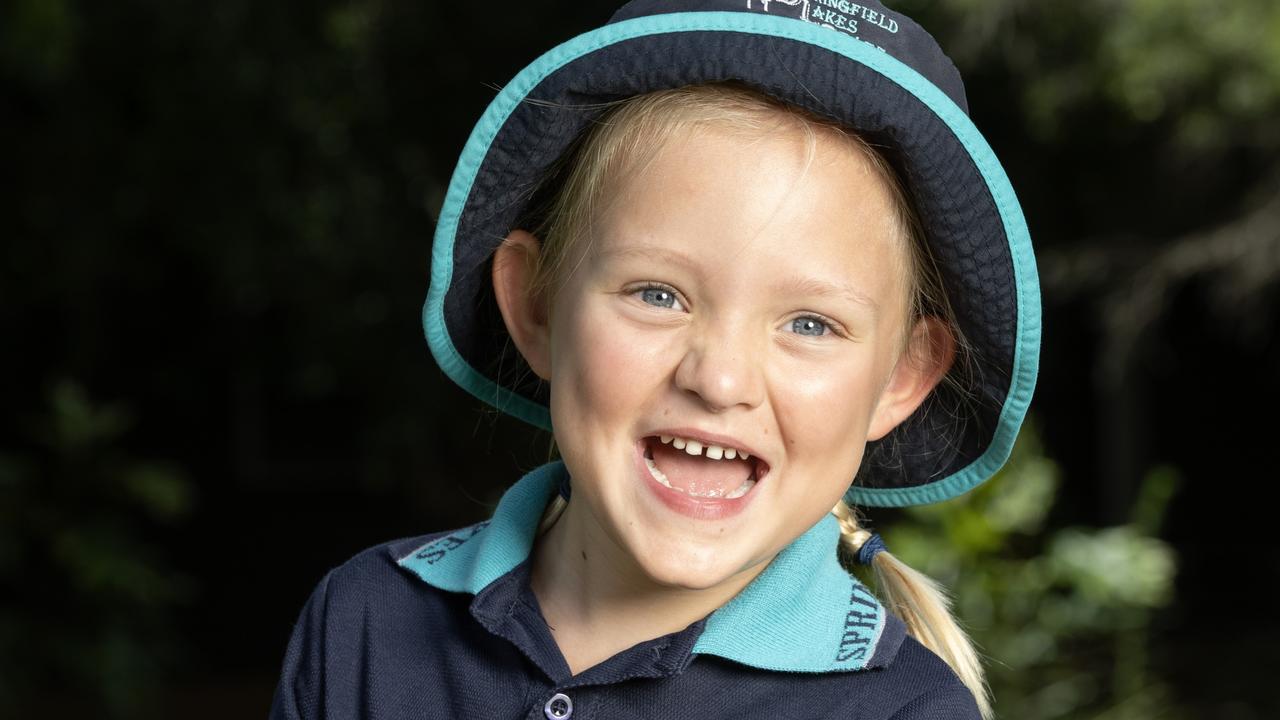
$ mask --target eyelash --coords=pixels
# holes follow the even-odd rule
[[[815,313],[807,313],[792,319],[792,327],[798,322],[804,320],[815,320],[824,326],[826,331],[819,335],[800,335],[804,337],[824,337],[838,334],[837,323],[823,315]],[[629,294],[635,296],[651,290],[657,290],[670,294],[673,300],[678,300],[676,291],[669,286],[651,283],[631,290]],[[664,307],[645,302],[649,307]]]

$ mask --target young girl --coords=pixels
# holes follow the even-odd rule
[[[325,576],[303,610],[290,641],[272,710],[274,718],[632,718],[739,717],[931,719],[993,717],[978,654],[952,617],[943,590],[887,553],[879,537],[863,528],[854,507],[935,503],[963,493],[992,475],[1007,458],[1034,386],[1039,342],[1039,302],[1034,259],[1016,199],[998,162],[967,117],[960,78],[929,35],[908,19],[878,5],[831,0],[634,0],[603,27],[552,49],[509,83],[478,123],[459,161],[439,223],[424,323],[431,350],[450,378],[497,408],[552,431],[561,457],[522,477],[504,494],[491,519],[460,530],[391,542],[366,550]],[[871,564],[884,603],[841,564]]]

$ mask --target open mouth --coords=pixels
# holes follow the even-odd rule
[[[662,485],[692,498],[733,500],[743,497],[769,473],[769,467],[764,461],[737,448],[709,445],[694,440],[671,436],[650,436],[644,438],[644,460],[652,477]]]

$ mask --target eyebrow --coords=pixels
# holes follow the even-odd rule
[[[627,246],[600,250],[599,255],[603,257],[617,256],[626,257],[638,257],[644,259],[659,259],[669,263],[681,265],[691,268],[696,269],[696,265],[688,255],[677,250],[670,249],[653,246],[632,244]]]
[[[847,284],[840,284],[821,279],[792,276],[771,285],[771,291],[808,296],[830,297],[846,300],[866,307],[876,314],[880,312],[880,306],[872,297]],[[677,250],[646,245],[630,245],[625,247],[613,248],[599,252],[603,256],[639,257],[646,259],[654,259],[699,271],[698,266],[684,253]]]
[[[815,278],[809,278],[791,277],[775,286],[777,289],[795,294],[810,296],[835,297],[868,307],[871,311],[878,313],[880,309],[879,304],[871,297],[846,284],[838,284]]]

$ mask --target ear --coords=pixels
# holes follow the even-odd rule
[[[887,434],[915,411],[951,367],[955,354],[955,339],[945,322],[938,318],[926,316],[918,319],[913,327],[906,349],[901,353],[881,395],[868,430],[868,440],[878,440]]]
[[[544,380],[550,380],[550,330],[547,310],[541,296],[530,297],[530,285],[540,250],[540,242],[533,234],[521,229],[514,229],[495,251],[492,268],[492,281],[496,300],[509,335],[534,373]]]

